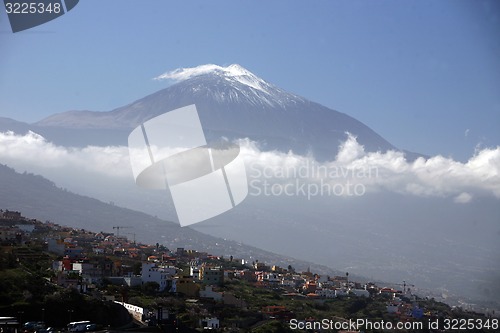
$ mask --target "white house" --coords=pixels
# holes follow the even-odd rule
[[[101,232],[96,234],[95,234],[94,238],[97,240],[101,241],[105,239],[105,237],[103,233]]]
[[[206,318],[199,321],[202,323],[200,323],[203,328],[206,329],[217,329],[220,327],[220,323],[218,318],[214,317],[210,318]]]
[[[279,274],[275,273],[263,273],[263,281],[266,281],[272,283],[279,283],[281,282],[281,278],[280,278]]]
[[[169,285],[172,278],[176,273],[176,268],[172,266],[159,266],[155,263],[151,263],[147,262],[142,264],[141,277],[143,285],[148,282],[154,282],[158,283],[160,291],[163,291]]]
[[[201,266],[202,265],[193,265],[191,266],[190,267],[190,276],[192,276],[194,281],[196,282],[200,282]]]

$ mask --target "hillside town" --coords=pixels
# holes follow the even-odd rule
[[[118,225],[113,227],[113,233],[70,228],[50,222],[27,218],[17,211],[0,210],[1,269],[0,274],[0,325],[4,331],[49,332],[60,330],[86,331],[105,330],[124,331],[130,329],[137,331],[199,331],[208,330],[238,332],[262,332],[289,331],[293,322],[299,328],[308,328],[307,324],[326,318],[338,323],[362,317],[395,322],[419,322],[432,319],[471,317],[484,319],[489,317],[449,307],[433,300],[419,298],[412,293],[412,285],[405,282],[398,288],[370,283],[361,283],[350,279],[348,272],[341,276],[318,275],[309,270],[298,272],[291,266],[281,267],[256,260],[251,262],[231,256],[226,258],[186,248],[169,249],[158,243],[151,245],[136,242],[135,234]],[[103,306],[114,314],[107,317],[100,316],[80,304],[94,302],[94,308]],[[16,280],[28,275],[31,285],[26,285]]]

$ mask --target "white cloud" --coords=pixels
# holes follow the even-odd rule
[[[333,161],[319,163],[309,156],[304,156],[288,153],[261,151],[255,142],[246,139],[239,142],[250,180],[256,178],[266,178],[272,183],[284,184],[297,180],[307,183],[346,184],[359,184],[365,187],[367,192],[388,191],[413,195],[450,198],[459,203],[468,203],[476,196],[493,196],[500,199],[500,147],[478,150],[465,164],[442,156],[436,156],[426,159],[420,158],[412,162],[407,161],[401,152],[389,151],[385,153],[375,152],[366,152],[353,136],[349,135],[347,140],[339,148],[339,152]],[[0,134],[0,163],[8,165],[17,169],[41,174],[58,183],[58,179],[53,179],[57,169],[66,174],[73,173],[75,183],[87,176],[97,175],[118,179],[133,179],[130,164],[128,148],[123,146],[70,148],[54,145],[39,135],[31,132],[23,136],[9,132]],[[51,170],[50,178],[46,170]]]
[[[181,81],[189,79],[189,78],[209,73],[217,70],[220,71],[225,71],[227,68],[212,64],[205,64],[207,65],[202,65],[192,68],[179,68],[172,71],[167,72],[154,78],[156,80],[165,80]]]
[[[55,145],[45,140],[42,136],[30,131],[30,132],[23,136],[17,135],[12,132],[0,133],[0,162],[15,168],[43,174],[42,170],[47,169],[59,169],[68,172],[74,172],[77,176],[80,172],[103,174],[112,177],[127,177],[131,176],[130,164],[127,147],[108,146],[106,147],[88,146],[84,148],[69,148]]]
[[[467,203],[471,201],[472,200],[472,196],[469,193],[463,192],[454,198],[454,202],[459,203]]]
[[[164,80],[183,81],[198,76],[215,72],[220,73],[227,77],[237,78],[237,80],[244,84],[249,85],[256,89],[262,89],[261,85],[263,81],[244,68],[237,64],[233,64],[225,67],[213,64],[206,64],[190,68],[179,68],[165,73],[154,78],[156,80]]]
[[[255,144],[244,140],[240,142],[247,163],[250,167],[250,176],[261,177],[273,178],[275,182],[286,183],[297,177],[302,179],[306,178],[310,181],[317,181],[328,182],[332,184],[361,184],[366,187],[366,191],[378,191],[387,190],[393,192],[409,194],[420,196],[445,197],[456,197],[455,202],[464,203],[469,202],[475,194],[480,195],[491,195],[500,199],[500,147],[493,149],[485,149],[478,151],[465,164],[439,155],[427,159],[419,158],[412,162],[406,160],[403,153],[394,151],[389,151],[385,153],[375,152],[365,152],[363,147],[357,142],[355,137],[349,135],[347,140],[341,145],[335,160],[320,164],[308,157],[276,152],[262,152],[256,148]]]

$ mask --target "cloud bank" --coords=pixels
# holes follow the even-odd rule
[[[106,147],[88,146],[84,148],[72,148],[57,146],[52,143],[47,141],[40,135],[30,131],[25,135],[17,135],[12,132],[0,133],[0,163],[13,167],[19,171],[27,171],[44,175],[43,170],[48,169],[57,169],[75,173],[77,175],[81,173],[100,174],[111,177],[129,177],[131,173],[127,147],[106,146]],[[57,182],[56,178],[52,180]]]
[[[242,145],[247,163],[256,176],[279,179],[286,182],[298,177],[307,179],[311,182],[319,182],[333,184],[362,184],[368,192],[381,191],[385,190],[398,193],[429,197],[452,197],[456,203],[467,203],[474,199],[474,195],[489,195],[500,199],[500,146],[493,149],[483,149],[477,152],[465,163],[458,162],[452,159],[441,156],[435,156],[427,159],[419,158],[412,162],[407,161],[402,152],[390,151],[385,153],[377,152],[365,152],[363,146],[359,144],[354,136],[349,135],[347,139],[340,147],[335,160],[323,163],[319,163],[309,157],[273,152],[262,152],[251,142],[243,142]],[[260,174],[258,170],[267,170]]]
[[[500,147],[478,150],[465,164],[442,156],[436,156],[426,159],[420,158],[412,162],[406,160],[403,153],[394,151],[382,152],[366,152],[353,135],[349,135],[346,141],[339,147],[339,151],[335,159],[329,162],[316,162],[313,157],[273,151],[269,152],[259,150],[257,143],[247,140],[239,141],[249,180],[259,180],[258,186],[262,185],[264,179],[269,185],[282,184],[321,184],[325,186],[335,186],[348,183],[354,186],[362,186],[368,192],[389,191],[409,195],[449,198],[458,204],[466,204],[478,196],[492,196],[500,200]],[[0,163],[13,167],[20,171],[26,171],[44,175],[46,170],[53,169],[66,173],[70,172],[75,174],[75,182],[78,182],[79,175],[97,175],[118,179],[133,179],[130,163],[128,147],[120,146],[73,148],[57,146],[47,141],[41,136],[32,132],[25,135],[17,135],[11,132],[0,133]],[[58,179],[50,179],[57,183]]]

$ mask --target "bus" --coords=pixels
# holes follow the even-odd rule
[[[67,326],[68,331],[73,332],[83,332],[87,330],[87,325],[91,324],[91,322],[89,321],[77,321],[75,322],[70,322]]]
[[[7,333],[12,332],[17,332],[18,326],[19,328],[19,323],[16,317],[5,317],[1,316],[0,319],[0,330]]]

